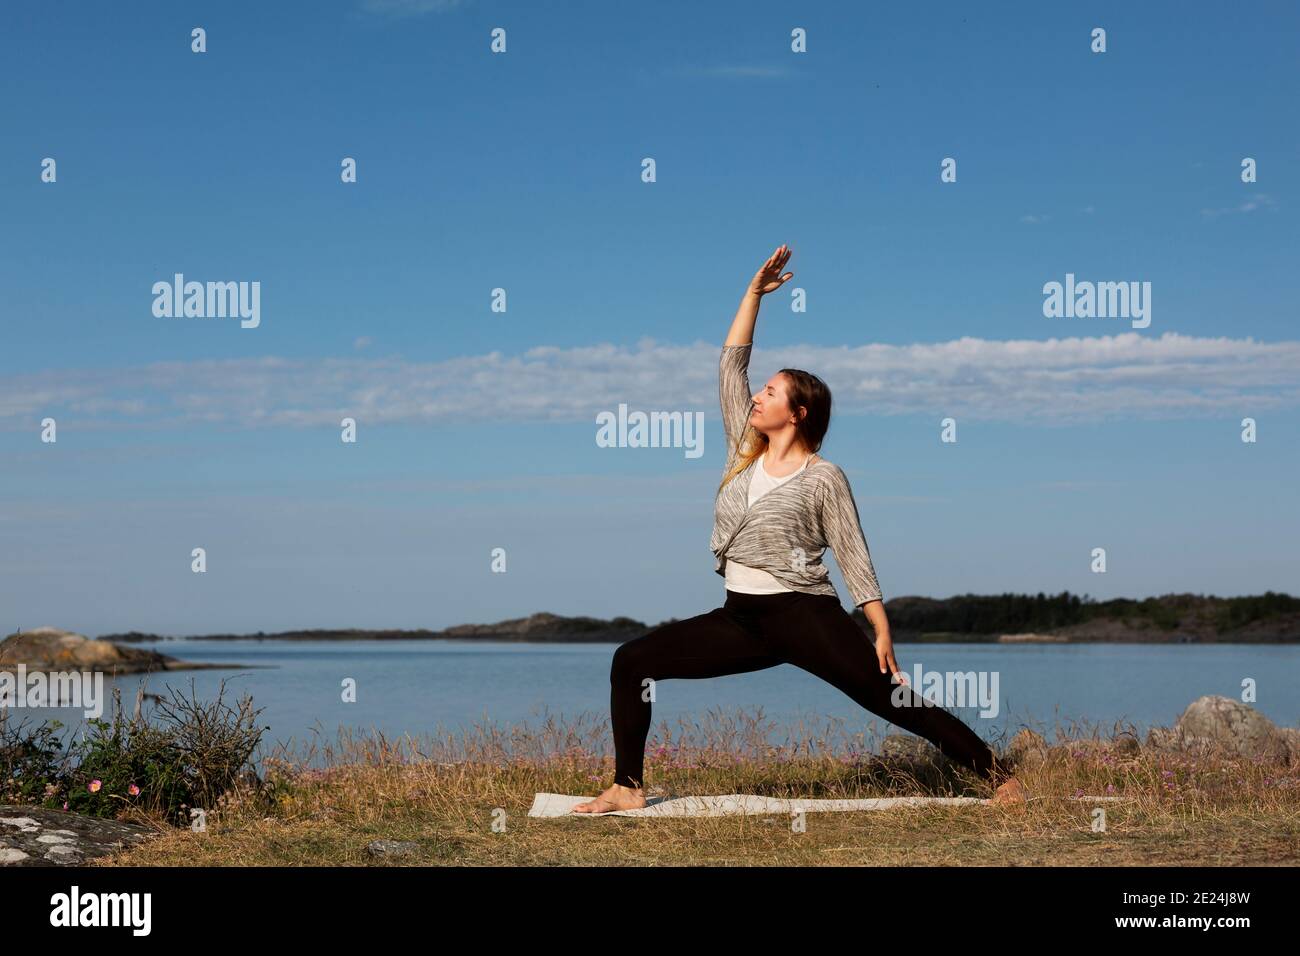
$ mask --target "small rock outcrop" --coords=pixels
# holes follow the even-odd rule
[[[1114,750],[1121,755],[1133,756],[1141,753],[1141,743],[1136,735],[1128,730],[1114,736],[1111,743]]]
[[[412,841],[397,841],[380,839],[373,841],[367,845],[367,853],[374,858],[401,857],[411,856],[419,851],[419,843]]]
[[[923,738],[909,734],[888,734],[883,739],[881,745],[881,755],[887,758],[895,758],[911,760],[925,760],[937,757],[941,754],[930,742]]]
[[[84,670],[114,674],[122,674],[157,671],[230,666],[185,662],[151,650],[123,646],[110,641],[90,639],[83,635],[47,626],[9,635],[0,642],[0,671],[15,671],[20,664],[30,671],[67,671]]]
[[[157,831],[135,824],[30,806],[0,805],[0,866],[56,866],[79,865],[92,858],[107,855],[150,838]]]
[[[1023,728],[1016,733],[1008,744],[1006,750],[1007,755],[1016,766],[1029,767],[1036,766],[1042,763],[1047,757],[1049,749],[1043,737],[1036,732],[1027,728]]]
[[[1287,727],[1282,728],[1278,728],[1278,732],[1286,743],[1288,747],[1290,758],[1296,761],[1300,761],[1300,729]]]

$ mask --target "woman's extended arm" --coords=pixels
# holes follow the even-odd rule
[[[788,261],[792,252],[783,243],[756,273],[739,306],[723,347],[752,344],[756,318],[762,296],[778,288],[793,276],[792,272],[782,275],[781,270]]]
[[[828,542],[853,597],[854,603],[861,606],[864,615],[873,628],[875,638],[873,642],[881,673],[896,674],[898,683],[909,683],[898,667],[893,649],[892,638],[883,600],[850,486],[841,469],[836,466],[831,471],[831,483],[822,504],[822,525]]]

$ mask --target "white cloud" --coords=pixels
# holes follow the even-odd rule
[[[1230,214],[1243,214],[1257,211],[1264,208],[1276,208],[1277,204],[1270,194],[1259,193],[1253,195],[1234,206],[1228,207],[1220,207],[1215,209],[1205,208],[1201,209],[1202,215],[1210,218]]]
[[[409,422],[592,422],[596,413],[626,402],[631,409],[698,410],[717,415],[717,344],[669,345],[643,339],[634,349],[606,344],[574,348],[539,346],[513,356],[495,352],[431,362],[366,357],[294,359],[273,357],[164,362],[115,369],[66,369],[6,377],[0,384],[0,428],[34,430],[45,415],[84,426],[161,425],[211,422],[237,426],[336,426],[345,415],[371,424]],[[1300,405],[1300,342],[1196,337],[1167,333],[1157,337],[1128,332],[1111,336],[1002,341],[965,337],[947,342],[895,345],[758,347],[749,376],[754,389],[783,365],[813,370],[831,386],[837,414],[959,416],[970,420],[1058,423],[1115,419],[1238,418]]]

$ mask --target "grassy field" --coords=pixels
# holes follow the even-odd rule
[[[208,813],[205,832],[169,827],[145,845],[95,862],[99,866],[422,865],[480,866],[631,865],[1079,865],[1300,865],[1300,761],[1282,765],[1224,755],[1150,751],[1129,734],[1064,737],[1060,727],[1048,745],[1018,747],[1018,775],[1029,792],[1029,803],[1017,806],[968,805],[805,814],[801,822],[787,815],[647,820],[623,817],[535,819],[526,815],[536,791],[595,795],[611,781],[612,763],[595,755],[580,731],[551,721],[540,732],[478,728],[458,740],[422,741],[342,734],[328,749],[265,760],[265,786],[240,790]],[[827,734],[806,732],[779,748],[745,739],[744,728],[728,724],[688,743],[664,731],[647,750],[646,771],[650,795],[753,793],[779,797],[990,796],[991,787],[942,759],[907,757],[829,756]],[[406,856],[374,860],[366,846],[377,839],[414,841],[419,849]],[[1093,829],[1097,808],[1105,809],[1104,829]],[[1124,798],[1110,803],[1086,799],[1098,795]]]

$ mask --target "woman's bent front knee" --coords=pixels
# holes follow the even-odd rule
[[[617,647],[612,658],[610,675],[611,683],[620,684],[630,683],[637,684],[644,678],[654,676],[644,672],[646,668],[646,656],[637,642],[642,639],[638,638],[625,642]]]

